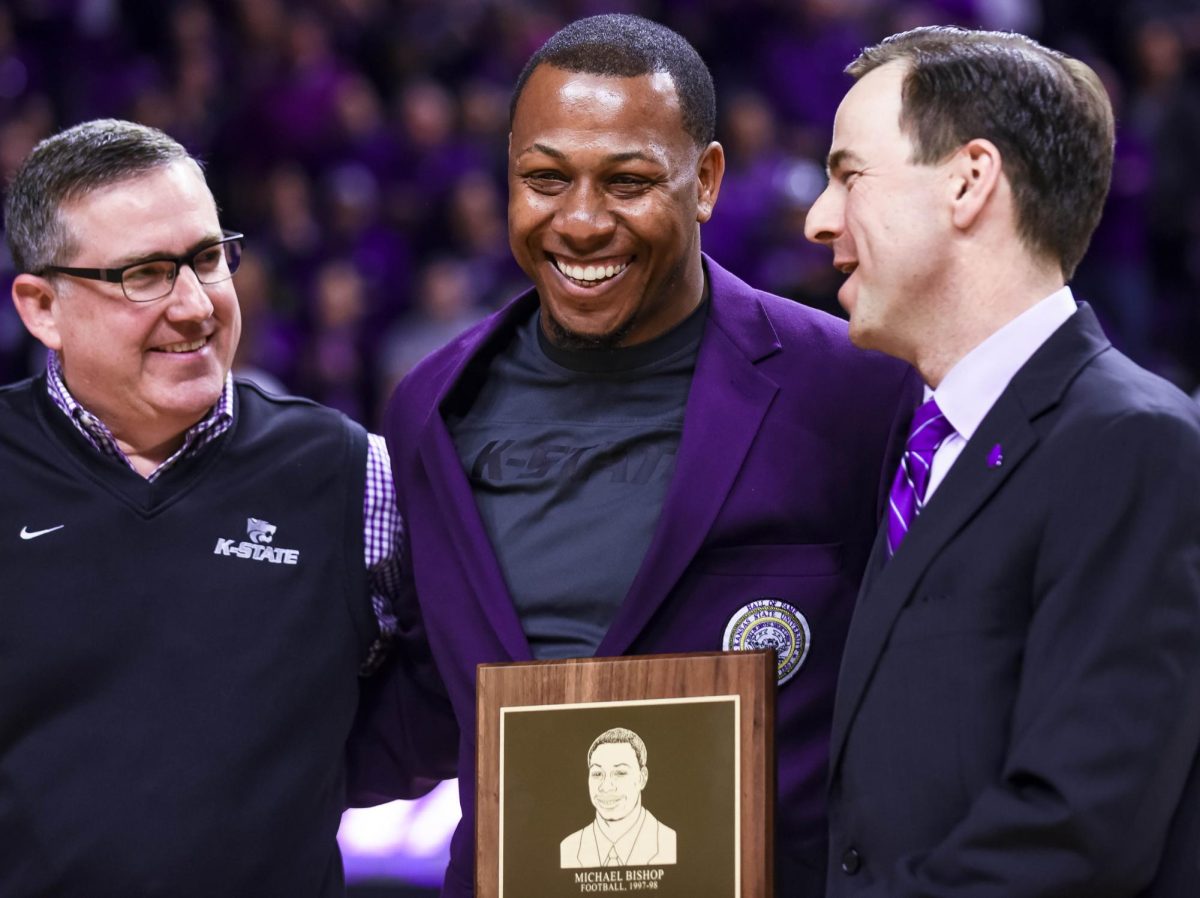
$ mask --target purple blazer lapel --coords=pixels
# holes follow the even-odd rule
[[[755,363],[780,350],[780,343],[765,310],[752,289],[705,257],[711,288],[710,318],[701,344],[686,410],[675,470],[652,542],[626,597],[597,652],[601,656],[622,654],[628,649],[697,555],[740,469],[779,386],[757,368]]]
[[[536,297],[531,291],[516,299],[492,319],[490,324],[464,342],[452,375],[446,379],[419,434],[418,449],[435,502],[423,510],[422,515],[438,515],[456,557],[444,559],[444,563],[457,563],[466,582],[468,595],[461,596],[464,629],[473,621],[486,621],[513,660],[532,660],[532,654],[491,543],[478,511],[469,482],[443,418],[443,407],[463,378],[471,362],[492,344],[507,340],[517,321],[521,320]],[[423,526],[418,520],[410,526]]]

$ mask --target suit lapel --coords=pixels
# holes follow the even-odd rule
[[[440,516],[472,595],[462,601],[471,602],[487,622],[513,660],[531,660],[532,654],[491,542],[481,518],[467,477],[443,418],[443,409],[463,381],[469,366],[478,358],[486,357],[495,347],[506,343],[515,327],[528,313],[530,305],[536,303],[536,294],[530,292],[517,299],[495,319],[496,323],[465,345],[456,367],[438,395],[418,437],[418,449],[436,504],[423,512]],[[409,526],[423,526],[419,520]],[[463,620],[479,616],[467,614]]]
[[[1039,440],[1032,421],[1058,403],[1079,369],[1109,345],[1089,308],[1082,306],[1023,366],[981,423],[920,516],[913,523],[896,555],[885,564],[883,526],[877,536],[847,641],[837,694],[831,741],[831,771],[836,771],[849,729],[898,615],[912,596],[926,570],[949,541],[963,529],[1029,455]],[[994,447],[1002,447],[1002,463],[997,466],[989,461]]]
[[[699,550],[740,469],[779,386],[754,366],[756,362],[780,350],[780,343],[761,303],[749,288],[706,258],[711,288],[710,318],[701,344],[686,409],[684,427],[674,473],[651,544],[626,597],[596,654],[617,655],[626,651],[674,587]]]
[[[887,563],[886,548],[886,537],[887,531],[886,527],[881,525],[877,530],[875,538],[864,572],[863,579],[860,585],[859,594],[864,595],[872,588],[874,581],[883,570]],[[893,469],[899,465],[898,461]]]

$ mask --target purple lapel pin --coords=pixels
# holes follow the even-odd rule
[[[1003,450],[1001,444],[997,443],[992,448],[989,453],[987,461],[988,467],[997,468],[1001,466],[1003,462]]]

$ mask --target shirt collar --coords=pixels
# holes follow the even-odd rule
[[[1022,313],[987,338],[956,363],[935,390],[925,387],[925,399],[935,398],[942,413],[964,440],[969,440],[1013,377],[1045,341],[1075,312],[1077,307],[1069,287],[1064,286]]]
[[[616,853],[623,863],[627,863],[643,825],[646,811],[644,806],[640,806],[636,817],[616,840],[609,839],[597,822],[593,829],[596,836],[599,856],[602,863],[612,848],[616,847]]]
[[[70,392],[64,379],[61,362],[57,352],[50,352],[47,364],[47,389],[52,402],[69,418],[76,428],[97,451],[121,461],[133,470],[133,465],[122,451],[109,428],[96,416],[81,405]],[[193,455],[210,442],[225,432],[233,424],[233,376],[227,373],[222,391],[217,402],[204,417],[185,432],[182,445],[151,474],[148,480],[153,480],[178,462]]]

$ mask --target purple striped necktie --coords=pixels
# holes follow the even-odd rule
[[[888,516],[888,557],[893,556],[912,523],[923,507],[933,456],[945,439],[956,431],[941,412],[934,399],[930,399],[915,411],[904,453],[890,492]]]

